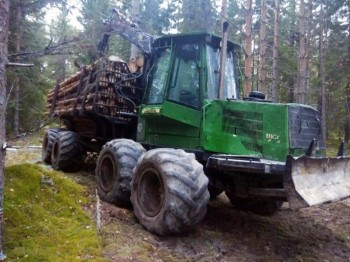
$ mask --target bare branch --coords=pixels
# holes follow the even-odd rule
[[[5,65],[8,67],[10,66],[15,67],[31,67],[35,65],[33,64],[27,64],[19,63],[9,62]]]
[[[30,52],[23,52],[11,54],[9,54],[8,58],[13,59],[11,60],[27,59],[31,57],[40,57],[48,55],[60,55],[66,53],[70,53],[68,50],[72,48],[79,42],[84,38],[82,37],[75,37],[72,39],[65,40],[54,45],[52,45],[52,40],[50,40],[50,43],[43,49]]]

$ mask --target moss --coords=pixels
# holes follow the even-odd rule
[[[10,260],[39,261],[77,261],[84,260],[103,261],[102,254],[102,244],[94,224],[82,207],[88,204],[84,187],[63,176],[61,173],[47,170],[35,165],[25,164],[11,166],[5,169],[5,177],[6,181],[4,201],[4,250]]]

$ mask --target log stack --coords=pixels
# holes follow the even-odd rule
[[[55,115],[62,116],[82,111],[94,113],[116,118],[120,120],[129,120],[136,112],[136,104],[140,101],[142,93],[140,89],[136,85],[136,73],[131,73],[127,64],[117,56],[112,56],[107,59],[100,59],[91,65],[83,67],[80,71],[66,79],[62,82],[56,85],[50,92],[47,97],[46,113],[49,115]]]

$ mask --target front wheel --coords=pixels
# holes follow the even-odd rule
[[[141,224],[149,231],[163,236],[188,231],[201,221],[205,216],[209,199],[208,184],[208,180],[203,171],[203,166],[196,161],[194,154],[190,154],[180,150],[162,148],[147,151],[139,160],[134,170],[134,176],[131,185],[131,199],[134,209],[135,215]]]

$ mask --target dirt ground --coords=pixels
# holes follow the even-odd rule
[[[210,201],[206,217],[194,231],[181,236],[159,237],[152,234],[143,229],[137,222],[131,210],[117,207],[101,201],[101,232],[104,254],[108,261],[226,261],[350,261],[350,199],[334,203],[295,211],[291,211],[285,204],[280,211],[271,217],[265,217],[236,210],[229,202],[225,195],[221,194],[217,199]],[[65,174],[78,182],[86,186],[91,197],[91,205],[85,208],[94,215],[96,204],[94,174],[94,165],[87,165],[82,172]],[[34,154],[25,161],[38,160],[38,155]],[[11,154],[17,154],[12,152],[7,157],[11,159]],[[41,151],[37,149],[39,156]]]
[[[207,215],[203,222],[192,232],[183,236],[157,237],[147,232],[138,224],[130,210],[121,209],[103,202],[102,208],[103,218],[102,234],[104,241],[105,255],[113,261],[350,261],[350,226],[349,222],[350,208],[350,201],[345,201],[320,207],[309,208],[294,212],[285,207],[272,217],[264,217],[236,210],[231,206],[226,196],[222,195],[217,199],[209,203]]]

